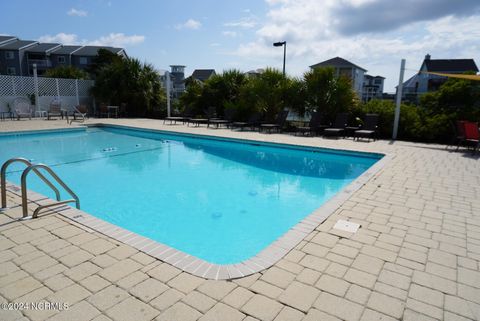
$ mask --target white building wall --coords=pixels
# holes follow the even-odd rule
[[[364,76],[365,72],[364,71],[360,69],[356,69],[355,74],[356,74],[355,85],[355,90],[360,98],[362,97],[363,86],[364,80]]]

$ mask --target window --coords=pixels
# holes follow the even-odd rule
[[[14,52],[12,51],[6,51],[5,54],[5,58],[8,59],[14,59]]]
[[[86,65],[88,62],[87,57],[80,57],[79,59],[79,63],[82,65]]]
[[[66,61],[66,60],[65,56],[59,56],[58,59],[58,63],[64,64]]]
[[[382,82],[382,80],[380,79],[375,79],[374,83],[378,85],[380,85]]]
[[[10,75],[16,75],[16,71],[15,67],[8,67],[7,70],[7,74]]]

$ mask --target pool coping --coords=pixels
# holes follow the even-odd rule
[[[169,134],[170,133],[193,137],[202,137],[206,139],[214,139],[226,141],[249,142],[254,142],[260,145],[273,146],[289,146],[298,149],[309,149],[337,151],[359,154],[374,154],[383,156],[362,174],[314,211],[306,216],[299,222],[257,254],[250,258],[239,263],[231,264],[214,264],[140,235],[96,217],[81,210],[65,205],[52,209],[57,213],[73,221],[116,240],[129,245],[140,251],[193,275],[207,279],[222,280],[241,278],[264,270],[275,264],[294,248],[342,205],[352,194],[363,186],[389,162],[393,155],[386,153],[375,153],[301,145],[295,145],[261,141],[250,139],[238,139],[221,136],[199,135],[163,130],[158,130],[131,126],[96,124],[92,124],[87,127],[113,127]],[[39,193],[28,190],[29,201],[39,205],[50,204],[53,200]],[[7,190],[19,196],[20,187],[7,181]],[[43,129],[29,132],[45,132]],[[18,135],[26,131],[17,131]],[[63,128],[56,131],[64,131]],[[46,130],[51,132],[56,130]]]
[[[38,133],[42,133],[42,134],[46,133],[67,132],[75,132],[86,131],[88,127],[89,126],[78,126],[76,127],[67,128],[45,129],[32,130],[18,131],[6,131],[0,132],[0,138],[2,137],[17,136],[22,136],[33,135]]]

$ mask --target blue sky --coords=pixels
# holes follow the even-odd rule
[[[124,47],[129,55],[151,63],[158,69],[168,69],[171,64],[187,65],[186,74],[190,74],[194,69],[213,68],[220,72],[226,69],[236,68],[245,71],[269,66],[281,69],[283,50],[272,46],[273,41],[287,41],[287,73],[298,77],[308,70],[308,66],[339,55],[368,70],[369,74],[386,76],[386,90],[391,92],[398,81],[398,71],[401,58],[407,58],[407,78],[419,68],[425,54],[430,53],[433,58],[474,58],[478,63],[480,30],[480,0],[406,0],[402,1],[390,0],[252,0],[237,1],[191,0],[176,1],[150,0],[129,1],[123,0],[25,1],[0,1],[0,12],[4,13],[0,22],[0,34],[14,35],[20,38],[68,44],[92,44]]]

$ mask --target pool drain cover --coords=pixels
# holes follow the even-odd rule
[[[334,229],[336,229],[351,233],[356,233],[360,226],[360,224],[343,220],[338,220],[334,226]]]
[[[217,219],[221,218],[223,215],[221,212],[215,212],[211,214],[212,218]]]

